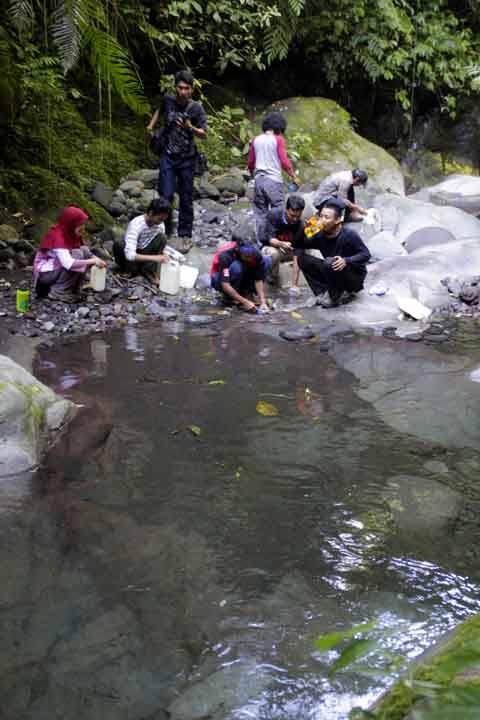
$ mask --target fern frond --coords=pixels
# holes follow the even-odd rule
[[[34,10],[32,0],[11,0],[9,6],[9,11],[8,9],[9,16],[15,28],[20,32],[28,28],[33,26],[34,14]]]
[[[51,18],[51,37],[57,49],[59,57],[64,73],[66,73],[77,63],[80,53],[80,31],[76,21],[75,13],[62,1],[58,3],[53,12]]]
[[[305,0],[288,0],[288,6],[292,13],[293,14],[298,17],[301,14],[305,7]]]
[[[150,111],[149,105],[145,97],[142,83],[131,58],[127,50],[111,35],[107,32],[90,25],[85,34],[84,41],[90,55],[91,63],[103,81],[110,83],[114,90],[133,111],[139,114],[144,114]]]
[[[289,48],[292,41],[295,36],[295,25],[292,21],[291,17],[283,15],[279,18],[266,29],[264,35],[264,45],[265,55],[268,63],[278,60],[282,60],[287,57]]]

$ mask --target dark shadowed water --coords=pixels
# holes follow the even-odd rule
[[[480,360],[480,344],[468,333],[456,346],[442,349],[348,334],[335,336],[327,353],[316,342],[298,345],[280,341],[253,324],[178,334],[134,327],[40,353],[35,374],[46,383],[85,406],[96,404],[69,444],[69,455],[21,486],[4,489],[2,528],[3,643],[0,717],[21,720],[163,719],[169,705],[173,720],[195,718],[285,720],[346,718],[351,707],[371,704],[402,665],[402,658],[413,658],[462,619],[480,610],[478,448],[480,386],[474,379]],[[367,659],[329,677],[334,652],[320,656],[313,642],[321,634],[375,619],[378,645]],[[279,415],[267,418],[256,411],[259,401],[275,405]],[[99,450],[94,437],[107,435],[109,439]],[[79,440],[87,433],[94,439],[86,449]],[[451,388],[462,392],[456,401]]]

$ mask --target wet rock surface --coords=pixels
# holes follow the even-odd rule
[[[75,413],[75,406],[64,398],[58,396],[8,357],[0,354],[0,424],[2,428],[0,443],[0,479],[20,473],[25,473],[37,465],[40,461],[43,453],[51,440],[52,434],[57,432]]]

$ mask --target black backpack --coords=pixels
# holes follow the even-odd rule
[[[150,138],[149,147],[152,152],[156,155],[160,156],[164,148],[165,144],[165,127],[160,127],[153,132]]]

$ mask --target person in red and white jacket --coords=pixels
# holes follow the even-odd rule
[[[253,173],[255,182],[254,197],[253,201],[256,227],[257,240],[263,237],[268,210],[284,206],[284,186],[282,174],[282,169],[296,185],[300,182],[288,157],[284,135],[287,126],[287,122],[281,113],[274,111],[266,115],[262,124],[262,133],[254,138],[250,145],[248,161],[248,169]]]

